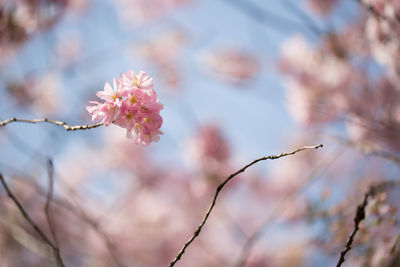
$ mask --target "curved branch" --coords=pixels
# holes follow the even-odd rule
[[[237,267],[244,267],[250,254],[253,247],[268,230],[268,229],[272,224],[277,216],[286,210],[287,208],[294,199],[310,187],[312,183],[321,178],[325,172],[329,169],[340,156],[344,151],[346,147],[342,144],[340,144],[332,155],[333,156],[323,160],[314,167],[309,174],[305,180],[301,183],[297,189],[279,199],[277,205],[273,209],[271,213],[267,216],[256,230],[256,231],[251,234],[245,242],[237,262],[234,266]]]
[[[12,193],[4,179],[1,173],[0,174],[0,181],[2,184],[7,194],[17,207],[25,219],[33,228],[46,244],[50,246],[53,251],[58,266],[63,267],[65,266],[62,260],[59,248],[53,244],[50,240],[28,214],[21,204],[17,199],[13,193]]]
[[[287,156],[296,154],[298,152],[309,149],[317,149],[323,147],[323,144],[312,146],[304,146],[298,149],[291,152],[283,153],[279,155],[275,155],[265,156],[257,159],[248,164],[226,178],[217,188],[215,193],[211,204],[202,221],[194,233],[178,253],[173,261],[169,265],[169,267],[173,266],[180,260],[186,249],[195,239],[200,233],[216,203],[216,201],[220,192],[227,183],[232,179],[239,174],[244,172],[246,169],[260,161],[268,160],[272,160]]]
[[[66,131],[86,130],[89,129],[96,128],[102,125],[103,125],[103,122],[99,123],[84,125],[69,125],[64,122],[54,120],[45,118],[28,120],[29,119],[19,119],[14,117],[3,121],[0,121],[0,127],[4,126],[10,123],[17,122],[31,123],[33,124],[46,122],[47,123],[55,124],[55,125],[63,127]]]

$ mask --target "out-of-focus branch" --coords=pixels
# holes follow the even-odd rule
[[[355,144],[356,147],[361,151],[367,154],[379,157],[385,159],[394,163],[400,167],[400,158],[392,154],[391,153],[381,149],[374,149],[368,148],[364,146],[361,144]]]
[[[374,6],[366,3],[361,0],[354,0],[357,2],[361,5],[365,7],[368,11],[375,15],[377,18],[386,20],[390,20],[391,19],[387,17],[383,14],[377,10],[376,9]],[[396,21],[397,20],[400,24],[400,14],[395,14]]]
[[[46,217],[47,222],[49,227],[54,245],[59,250],[58,240],[57,239],[55,226],[54,219],[51,208],[51,202],[53,197],[54,183],[54,168],[53,163],[51,159],[49,159],[47,163],[48,169],[48,191],[46,197],[46,201],[45,205],[44,210]]]
[[[260,161],[278,159],[286,156],[293,155],[301,151],[311,149],[317,149],[323,147],[323,144],[312,146],[304,146],[298,149],[291,152],[283,153],[279,155],[275,155],[265,156],[257,159],[248,164],[226,178],[217,188],[215,193],[211,204],[202,221],[194,233],[178,253],[173,261],[169,265],[169,267],[173,266],[180,260],[186,249],[195,239],[200,233],[207,220],[215,205],[219,194],[225,185],[232,179],[239,174],[244,172],[246,169]]]
[[[38,226],[29,215],[25,210],[21,204],[14,195],[9,188],[4,178],[0,172],[0,180],[7,194],[17,207],[25,219],[33,228],[37,233],[43,240],[44,242],[50,246],[53,251],[55,257],[57,261],[57,265],[63,267],[65,266],[62,260],[59,249],[54,245]]]
[[[319,35],[325,34],[326,32],[320,29],[318,25],[311,18],[308,14],[307,14],[299,7],[290,0],[281,1],[281,3],[290,11],[302,21],[304,25],[305,25],[312,31],[316,34]]]
[[[236,0],[222,0],[232,6],[236,8],[240,11],[247,15],[252,19],[259,23],[269,27],[274,30],[280,31],[282,28],[286,28],[287,30],[300,29],[307,29],[311,32],[317,36],[321,36],[321,32],[316,30],[314,27],[309,27],[309,24],[303,24],[295,20],[290,19],[274,13],[263,8],[250,1]]]
[[[332,136],[332,138],[340,140],[345,144],[367,155],[369,155],[382,158],[386,160],[390,161],[400,167],[400,158],[393,154],[387,151],[377,147],[357,142],[352,141],[343,137],[336,136]]]
[[[375,185],[371,185],[368,191],[365,193],[363,201],[357,206],[356,213],[354,219],[354,228],[345,245],[345,249],[341,251],[340,257],[336,266],[336,267],[340,267],[345,260],[345,256],[347,252],[351,249],[351,246],[354,240],[354,238],[358,231],[360,223],[365,219],[365,209],[368,204],[368,199],[375,196],[379,192],[394,188],[400,185],[400,181],[386,181]]]
[[[99,127],[100,126],[104,124],[102,123],[98,123],[86,125],[69,125],[64,122],[54,120],[45,118],[28,120],[29,119],[19,119],[14,117],[3,121],[0,121],[0,127],[6,125],[10,123],[15,122],[33,123],[33,124],[37,123],[41,123],[45,122],[61,126],[67,131],[85,130]]]
[[[105,231],[100,225],[99,221],[97,221],[91,218],[85,213],[83,209],[79,208],[79,210],[71,209],[69,210],[72,212],[76,215],[92,228],[99,236],[104,242],[114,262],[115,266],[122,267],[126,266],[125,265],[121,260],[117,254],[117,249],[116,251],[115,245],[113,241],[108,235]]]
[[[55,199],[51,198],[51,201],[72,213],[87,224],[103,239],[116,266],[122,267],[124,265],[119,258],[117,251],[112,240],[105,231],[100,227],[99,223],[95,220],[89,217],[84,211],[82,207],[78,206],[77,202],[75,206],[59,199]],[[18,139],[14,141],[16,146],[19,142],[21,148],[28,148],[43,157],[45,156],[39,151],[36,151],[30,144]],[[30,183],[38,192],[48,200],[49,195],[49,191],[46,193],[39,187],[34,183]],[[77,196],[76,191],[65,184],[65,187],[69,188],[69,192],[74,195],[74,200]],[[10,166],[6,166],[15,172],[19,172],[17,170]],[[23,149],[19,149],[22,153],[26,153]],[[36,160],[37,160],[37,157],[30,157]],[[12,136],[12,138],[16,139],[16,136]],[[54,168],[52,171],[54,176]],[[28,182],[25,178],[24,182]],[[4,166],[3,162],[1,165]]]

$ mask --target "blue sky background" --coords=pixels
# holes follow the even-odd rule
[[[91,122],[85,110],[88,100],[96,100],[95,92],[103,88],[105,82],[112,82],[112,78],[127,70],[144,70],[153,77],[155,88],[164,106],[162,113],[164,121],[162,128],[165,134],[158,143],[151,144],[149,148],[154,156],[168,163],[179,164],[182,160],[183,142],[196,132],[197,123],[218,123],[232,146],[234,158],[243,163],[262,155],[281,152],[290,137],[301,135],[306,129],[295,126],[285,107],[285,94],[281,79],[275,65],[281,43],[295,34],[302,34],[312,41],[317,39],[301,22],[285,25],[267,15],[265,24],[257,22],[228,1],[201,0],[178,9],[154,22],[138,27],[120,24],[113,1],[101,0],[89,1],[89,7],[83,15],[68,14],[52,29],[36,36],[25,44],[19,51],[16,58],[2,67],[2,78],[0,98],[0,120],[14,116],[26,118],[49,117],[73,124],[86,124]],[[54,59],[54,47],[57,42],[69,42],[70,33],[79,33],[82,45],[82,52],[79,64],[73,69],[61,69],[61,87],[62,103],[61,110],[56,116],[45,114],[34,114],[29,110],[22,110],[15,107],[15,101],[5,93],[4,81],[18,80],[27,75],[39,75],[57,67],[57,63]],[[147,39],[177,28],[183,29],[188,35],[189,41],[179,57],[178,63],[182,73],[183,81],[175,94],[171,94],[158,78],[154,67],[139,56],[131,53],[135,46]],[[261,64],[261,69],[255,79],[239,87],[233,87],[218,81],[207,75],[198,63],[206,51],[227,46],[243,49],[257,55]],[[85,132],[67,133],[55,126],[14,124],[7,126],[7,132],[28,143],[42,153],[56,158],[65,147],[80,141],[94,145],[108,129],[104,127]],[[300,21],[280,0],[266,1],[251,1],[275,14],[293,21]],[[0,157],[0,163],[18,162],[23,165],[25,161],[30,162],[30,155],[25,155],[7,143],[3,142]],[[323,22],[315,22],[323,28],[339,25],[344,17],[351,17],[354,6],[351,2],[342,7],[342,18],[330,18],[331,26]]]

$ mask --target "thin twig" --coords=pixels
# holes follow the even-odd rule
[[[373,156],[381,158],[389,161],[395,164],[399,167],[400,167],[400,157],[398,157],[392,153],[381,148],[376,146],[372,145],[365,144],[353,141],[343,137],[337,136],[329,136],[333,138],[340,140],[347,145],[356,149],[362,153]]]
[[[270,11],[250,1],[236,0],[222,0],[226,3],[237,9],[242,12],[250,18],[259,23],[279,32],[283,31],[280,29],[285,29],[289,31],[296,29],[300,29],[304,28],[310,30],[310,32],[317,36],[322,34],[313,28],[310,28],[308,24],[306,26],[300,22],[285,17]]]
[[[57,204],[64,208],[70,212],[71,212],[90,226],[104,241],[116,266],[123,267],[124,265],[118,257],[117,254],[117,250],[112,240],[105,231],[99,225],[95,220],[91,218],[84,212],[83,208],[76,203],[77,207],[75,207],[71,204],[64,202],[59,199],[53,199],[52,197],[52,202]],[[43,192],[43,190],[34,183],[30,183],[30,185],[34,186],[39,193],[47,198],[49,193]],[[17,141],[22,143],[22,147],[28,147],[32,150],[36,150],[34,148],[30,147],[29,143],[23,143],[22,139]],[[73,189],[68,186],[70,193],[74,195],[75,200],[78,194]],[[10,166],[6,167],[11,169],[16,173],[19,171]],[[42,156],[45,156],[39,151],[36,152]],[[22,181],[26,182],[29,181],[25,179]],[[21,150],[22,153],[26,153],[25,151]],[[38,158],[32,157],[36,160]],[[3,162],[1,165],[5,166]],[[33,178],[29,179],[33,181]]]
[[[354,146],[355,147],[360,151],[368,155],[379,157],[384,159],[390,161],[400,167],[400,158],[389,152],[385,150],[378,148],[373,148],[366,145],[360,144],[355,143],[351,141],[349,141],[349,144]]]
[[[37,123],[41,123],[45,122],[61,126],[67,131],[85,130],[99,127],[100,126],[104,124],[102,122],[98,123],[86,125],[69,125],[64,122],[54,120],[45,118],[28,120],[29,119],[19,119],[14,117],[3,121],[0,121],[0,127],[8,124],[14,122],[18,122],[33,123],[33,124]]]
[[[100,225],[100,223],[93,219],[88,216],[82,208],[78,206],[74,209],[70,209],[70,211],[74,213],[76,215],[92,228],[103,240],[116,266],[120,267],[124,267],[125,265],[122,261],[117,254],[117,249],[116,251],[115,245],[113,241],[108,235],[105,231]],[[77,209],[79,210],[74,210]]]
[[[47,163],[48,171],[48,189],[46,197],[46,201],[44,210],[46,215],[46,219],[48,223],[51,232],[52,238],[54,243],[57,244],[55,231],[53,219],[51,212],[51,208],[50,206],[53,196],[54,178],[54,174],[53,163],[51,159],[48,159]]]
[[[58,267],[59,266],[63,267],[65,266],[61,258],[59,249],[54,245],[38,226],[29,215],[25,210],[21,204],[14,195],[9,188],[4,178],[0,172],[0,180],[6,192],[9,197],[15,204],[25,219],[33,228],[37,233],[43,240],[44,242],[50,246],[57,260]]]
[[[53,163],[51,159],[49,159],[47,163],[48,167],[48,191],[46,197],[46,201],[44,210],[45,212],[47,222],[49,226],[54,246],[57,250],[58,252],[59,253],[55,254],[58,266],[62,266],[62,262],[61,255],[57,238],[53,214],[50,205],[53,197],[54,185],[54,170]]]
[[[266,234],[268,229],[273,223],[275,218],[289,207],[296,197],[302,193],[321,177],[333,164],[341,155],[345,150],[346,147],[342,144],[343,145],[338,146],[335,153],[334,152],[333,157],[322,161],[318,166],[313,169],[304,181],[298,188],[287,195],[278,200],[278,202],[274,209],[271,212],[263,221],[253,234],[247,239],[243,247],[237,262],[236,267],[243,267],[246,263],[250,253],[252,249],[256,243],[262,236]]]
[[[302,21],[304,25],[305,25],[312,31],[317,35],[321,36],[322,34],[326,34],[326,32],[325,31],[320,29],[318,25],[312,20],[310,16],[305,13],[302,9],[293,3],[289,0],[288,0],[280,2],[284,5],[284,6]]]
[[[340,267],[345,260],[345,256],[347,252],[351,250],[351,246],[357,233],[359,229],[360,224],[365,218],[365,209],[368,204],[368,198],[373,197],[379,192],[394,188],[395,187],[400,185],[400,182],[396,181],[386,181],[375,185],[371,185],[368,191],[365,193],[363,201],[357,206],[356,213],[354,219],[354,228],[345,245],[345,249],[341,251],[340,257],[336,266],[336,267]]]
[[[208,218],[216,203],[217,198],[220,192],[227,183],[232,179],[239,174],[244,172],[246,169],[260,161],[268,160],[268,159],[272,160],[287,156],[296,154],[298,152],[309,149],[318,149],[324,146],[320,144],[315,146],[304,146],[294,151],[277,155],[264,156],[253,161],[232,174],[221,183],[217,188],[215,193],[211,204],[202,221],[194,233],[178,253],[173,261],[169,265],[169,267],[173,266],[180,260],[186,249],[195,239],[200,233]]]

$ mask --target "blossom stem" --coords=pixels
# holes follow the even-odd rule
[[[93,124],[83,125],[69,125],[64,122],[54,120],[45,118],[28,120],[29,119],[19,119],[14,117],[3,121],[0,121],[0,127],[4,126],[10,123],[15,122],[33,123],[33,124],[37,123],[41,123],[45,122],[61,126],[67,131],[85,130],[99,127],[99,126],[103,125],[103,122]]]

